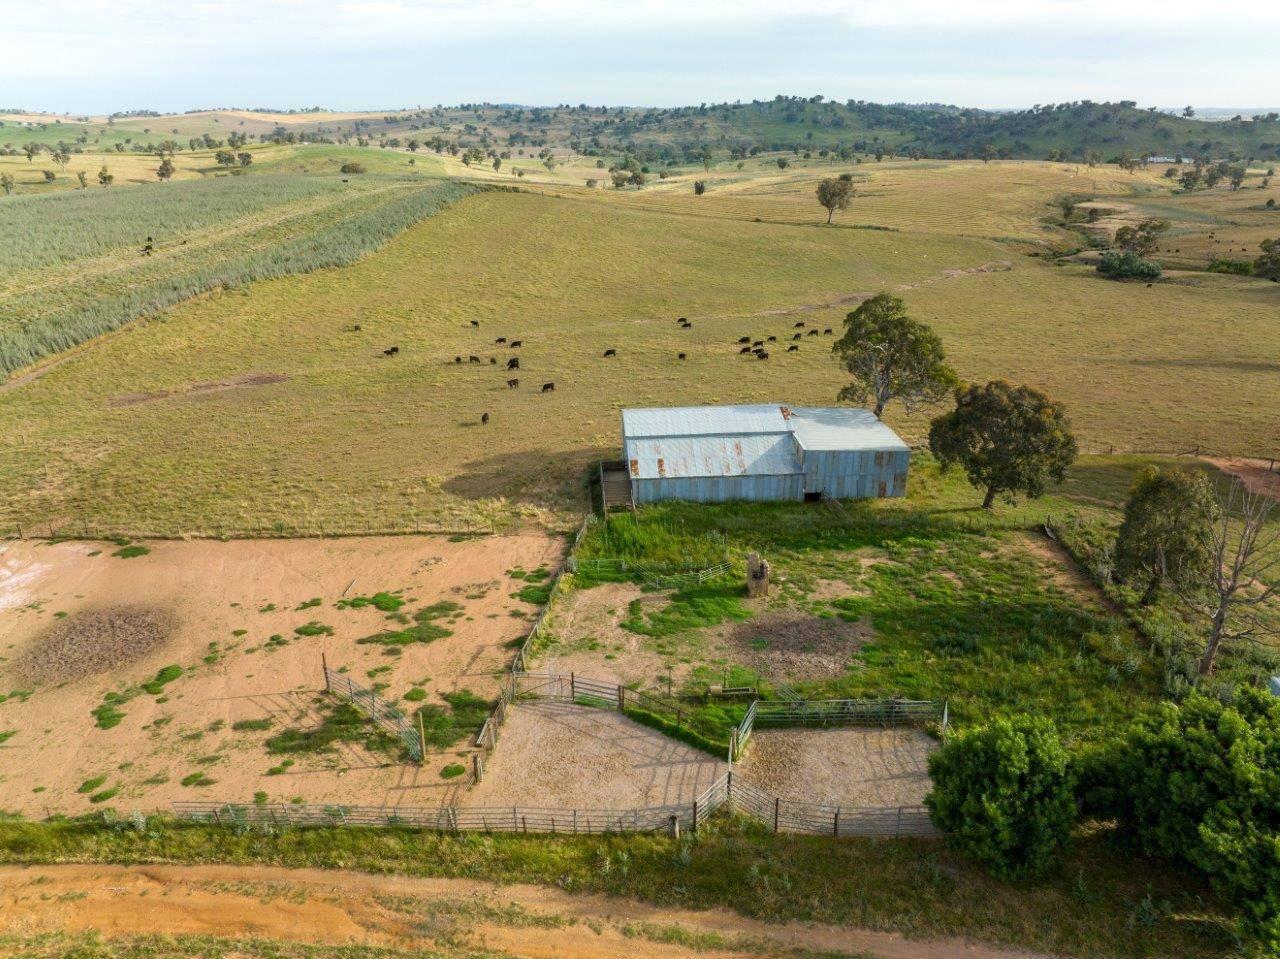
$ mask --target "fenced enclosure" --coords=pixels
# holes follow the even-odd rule
[[[774,701],[770,700],[757,700],[752,714],[755,724],[764,727],[808,726],[813,725],[870,725],[887,727],[905,725],[920,725],[935,722],[945,729],[949,719],[947,704],[934,701],[918,701],[893,698],[889,699],[801,700]]]
[[[345,699],[383,730],[401,741],[414,761],[421,763],[425,754],[423,733],[408,719],[400,709],[383,699],[374,691],[361,686],[342,673],[329,669],[327,661],[321,658],[326,691]]]
[[[691,802],[629,809],[579,808],[575,809],[511,806],[380,807],[333,804],[236,803],[181,801],[173,802],[174,815],[182,820],[235,827],[403,827],[448,832],[576,834],[641,833],[694,831],[723,808],[752,818],[777,833],[800,833],[840,837],[863,836],[891,838],[939,836],[924,806],[844,808],[805,803],[773,796],[730,769]]]

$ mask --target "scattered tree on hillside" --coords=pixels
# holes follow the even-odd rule
[[[56,179],[56,174],[51,170],[41,170],[46,183],[53,183]]]
[[[500,171],[502,165],[502,161],[501,157],[495,156],[492,162],[492,166],[495,172]]]
[[[1114,556],[1116,573],[1121,579],[1134,582],[1144,589],[1139,605],[1146,607],[1154,600],[1160,588],[1167,584],[1188,585],[1202,579],[1208,571],[1211,558],[1208,544],[1210,528],[1215,518],[1216,500],[1211,486],[1203,474],[1190,471],[1150,467],[1139,474],[1132,487],[1116,542]]]
[[[1210,557],[1206,575],[1193,582],[1175,585],[1175,592],[1186,606],[1209,619],[1209,634],[1198,667],[1199,676],[1213,674],[1222,646],[1255,641],[1277,631],[1274,622],[1259,615],[1280,591],[1280,524],[1269,523],[1276,501],[1264,493],[1248,490],[1240,480],[1234,480],[1218,500],[1205,506],[1202,522],[1206,524],[1205,545]]]
[[[80,189],[87,189],[88,181],[87,173],[82,170],[76,174]]]
[[[1192,106],[1189,105],[1184,108],[1182,115],[1185,118],[1189,119],[1195,117],[1196,113]]]
[[[65,172],[66,168],[70,161],[71,157],[70,153],[66,150],[61,148],[51,153],[51,157],[56,164]]]
[[[777,157],[776,163],[779,169],[782,170],[786,169],[789,165],[789,160],[785,157]]]
[[[986,489],[982,508],[991,509],[998,494],[1010,499],[1019,491],[1033,498],[1042,495],[1049,478],[1060,482],[1079,452],[1063,408],[1035,389],[994,380],[984,386],[971,385],[956,390],[956,409],[933,419],[929,434],[929,446],[945,468],[961,465],[973,485]]]
[[[1280,282],[1280,237],[1272,239],[1266,239],[1261,242],[1260,247],[1263,252],[1254,262],[1254,275]]]
[[[993,144],[987,143],[982,145],[979,151],[979,156],[984,164],[988,163],[997,156],[997,150]]]
[[[218,150],[215,154],[215,160],[219,165],[228,167],[233,166],[236,162],[236,157],[234,152],[230,150]]]
[[[1050,719],[1029,715],[1014,719],[998,717],[986,725],[955,731],[929,759],[928,766],[933,788],[925,800],[932,820],[946,835],[950,844],[964,854],[977,859],[1003,879],[1027,879],[1044,874],[1068,839],[1077,815],[1071,759]]]
[[[363,164],[355,161],[348,161],[340,166],[340,173],[351,175],[356,175],[365,173],[366,169]]]
[[[104,164],[99,171],[97,177],[99,184],[103,187],[109,187],[114,181],[114,175],[109,172],[105,164]]]
[[[823,179],[817,187],[816,194],[820,205],[828,211],[828,224],[832,223],[832,218],[835,212],[847,210],[854,193],[851,174],[842,174],[840,177]]]
[[[29,162],[31,163],[35,155],[42,151],[43,145],[38,143],[30,142],[21,147]]]
[[[156,171],[156,175],[161,182],[170,180],[176,170],[171,159],[166,156],[162,160]]]
[[[698,180],[693,183],[693,188],[695,195],[701,196],[705,194],[706,190],[706,183],[702,180]]]
[[[253,161],[253,155],[248,152],[239,152],[237,155],[238,162],[241,168],[245,168],[251,165]]]
[[[1132,253],[1140,257],[1149,257],[1158,250],[1160,236],[1169,228],[1169,221],[1155,218],[1146,218],[1136,225],[1124,225],[1117,229],[1114,242],[1116,247],[1125,252]]]
[[[15,178],[8,172],[0,173],[0,189],[3,189],[5,195],[12,195],[15,185]]]
[[[929,326],[910,317],[902,300],[883,291],[865,302],[846,316],[844,333],[831,348],[853,380],[837,394],[840,401],[871,405],[876,416],[881,417],[888,402],[898,398],[909,412],[942,400],[957,384],[957,378],[946,362],[941,340]]]
[[[1199,169],[1193,168],[1183,172],[1179,178],[1179,183],[1182,188],[1187,191],[1194,191],[1200,185],[1202,178],[1202,174]]]

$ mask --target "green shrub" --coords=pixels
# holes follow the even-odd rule
[[[984,863],[999,877],[1014,879],[1043,875],[1067,840],[1076,818],[1073,778],[1067,754],[1051,721],[1042,717],[998,718],[983,726],[970,727],[951,736],[928,763],[934,789],[925,799],[933,820],[958,850]]]
[[[1254,272],[1254,265],[1252,261],[1214,257],[1210,262],[1207,268],[1209,272],[1229,274],[1244,276],[1252,276]]]
[[[1120,822],[1122,834],[1134,837],[1146,853],[1189,864],[1207,876],[1222,895],[1241,908],[1250,934],[1260,937],[1272,950],[1280,950],[1280,700],[1262,691],[1242,686],[1230,704],[1193,692],[1182,704],[1164,703],[1135,722],[1119,748],[1119,758],[1109,763],[1111,814]]]
[[[180,677],[183,673],[182,667],[177,665],[170,665],[161,669],[153,680],[142,685],[143,690],[151,695],[159,695],[163,690],[164,686]]]
[[[446,765],[440,772],[440,777],[444,779],[450,779],[455,778],[464,774],[466,770],[465,766],[457,763]]]
[[[263,718],[261,719],[252,719],[236,721],[231,727],[233,731],[241,732],[250,731],[263,731],[270,728],[273,724],[272,718]]]
[[[1114,251],[1108,251],[1102,255],[1097,271],[1110,278],[1119,280],[1125,279],[1153,280],[1161,277],[1162,269],[1157,263],[1147,260],[1132,252],[1119,253]]]
[[[358,174],[362,174],[366,172],[366,167],[360,162],[350,161],[343,164],[340,168],[340,173],[351,175]]]
[[[111,554],[115,557],[126,559],[140,557],[148,554],[151,552],[149,548],[145,546],[134,544],[136,545],[126,545]]]

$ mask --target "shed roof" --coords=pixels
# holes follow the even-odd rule
[[[801,474],[803,470],[795,454],[794,443],[789,433],[747,435],[628,437],[624,443],[629,475],[636,480],[653,478]]]
[[[839,451],[852,450],[863,451],[908,450],[907,444],[889,427],[868,410],[851,408],[790,407],[789,422],[797,440],[804,449],[816,451]]]
[[[744,405],[625,409],[622,411],[623,433],[626,438],[752,434],[773,434],[790,432],[789,426],[778,403]]]

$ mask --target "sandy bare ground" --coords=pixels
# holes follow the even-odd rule
[[[1250,492],[1263,493],[1274,498],[1280,499],[1280,468],[1273,468],[1274,461],[1269,460],[1236,457],[1232,458],[1206,458],[1209,462],[1228,475],[1240,480]]]
[[[470,806],[504,806],[519,805],[564,808],[631,808],[691,802],[724,772],[726,765],[709,755],[633,721],[612,710],[548,702],[530,702],[512,709],[488,764],[485,779],[462,798]]]
[[[894,933],[814,924],[770,924],[722,910],[699,911],[656,907],[624,899],[566,893],[553,887],[490,884],[466,880],[374,876],[351,872],[234,866],[66,866],[0,867],[0,932],[8,934],[96,930],[107,936],[143,933],[253,936],[323,944],[356,943],[428,949],[441,942],[533,959],[694,959],[728,959],[803,951],[830,955],[873,956],[882,959],[1043,959],[1037,954],[958,940],[907,940]],[[634,932],[644,927],[687,933],[662,943]],[[727,944],[711,949],[681,945],[714,934]]]
[[[436,536],[307,540],[150,542],[150,555],[127,559],[114,557],[115,544],[14,542],[0,543],[0,695],[29,691],[0,703],[0,733],[14,732],[0,747],[0,808],[34,814],[95,808],[88,797],[118,788],[104,803],[121,809],[162,807],[177,799],[249,800],[260,789],[272,800],[427,806],[446,800],[452,790],[439,771],[457,758],[452,750],[418,768],[357,746],[341,745],[331,754],[300,756],[283,774],[266,775],[283,757],[266,753],[263,742],[274,732],[317,724],[316,691],[322,688],[321,656],[365,686],[386,682],[386,697],[396,701],[417,683],[436,704],[439,693],[464,689],[491,699],[511,655],[509,644],[526,633],[533,608],[509,596],[520,586],[505,571],[559,563],[563,542],[540,532],[453,542]],[[167,612],[177,625],[159,649],[59,685],[25,686],[16,665],[59,624],[87,611],[120,606],[143,606]],[[463,607],[453,621],[440,620],[454,635],[403,647],[403,655],[389,657],[381,644],[356,644],[357,639],[400,627],[374,608],[337,609],[339,599],[397,590],[407,599],[406,613],[446,599]],[[167,665],[180,665],[185,673],[156,695],[140,693],[118,708],[125,716],[113,729],[98,729],[91,713],[107,693],[147,682]],[[300,636],[294,630],[311,622],[332,628],[332,635]],[[243,720],[271,720],[269,730],[233,730]],[[181,779],[202,770],[213,785],[181,786]],[[105,781],[82,794],[76,787],[100,776]]]
[[[745,755],[738,767],[747,778],[784,798],[835,806],[895,806],[920,804],[930,787],[926,758],[938,747],[935,741],[916,729],[839,728],[835,729],[788,729],[755,731]]]

